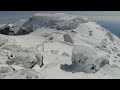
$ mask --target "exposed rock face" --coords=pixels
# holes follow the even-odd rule
[[[6,28],[0,29],[0,33],[6,35],[8,35],[10,30],[10,27],[8,26],[4,27]]]
[[[21,25],[25,23],[27,21],[25,20],[20,19],[20,20],[15,21],[1,27],[0,28],[0,33],[6,35],[16,35],[16,34],[20,29]]]

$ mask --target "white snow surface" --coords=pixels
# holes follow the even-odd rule
[[[110,32],[95,22],[88,21],[88,22],[83,23],[79,23],[79,25],[77,28],[70,30],[60,30],[44,27],[37,28],[35,31],[30,33],[30,34],[15,36],[9,36],[0,34],[0,77],[2,79],[29,79],[120,79],[120,40],[116,35],[112,34],[107,34],[110,33]],[[77,46],[80,47],[80,46],[84,46],[88,47],[92,49],[96,52],[96,57],[107,56],[107,57],[109,61],[110,65],[105,65],[105,66],[101,68],[95,73],[76,72],[74,73],[73,74],[72,69],[73,71],[71,58],[72,56],[72,49]],[[20,65],[14,65],[16,64],[8,65],[5,61],[9,60],[7,55],[5,49],[3,50],[4,45],[6,45],[10,43],[16,44],[20,45],[25,48],[37,48],[43,57],[43,59],[44,65],[40,68],[37,64],[31,69],[26,69]],[[71,20],[77,17],[78,16],[74,16],[66,14],[61,13],[51,14],[44,14],[38,13],[33,15],[33,17],[50,17],[59,19],[59,17],[63,20]],[[69,34],[71,37],[74,43],[65,42],[64,39],[64,34]],[[6,69],[1,68],[3,67],[8,67],[11,69],[7,69],[7,71],[5,71]],[[67,52],[68,56],[62,55],[62,54]],[[51,36],[54,39],[50,40]],[[13,70],[10,67],[14,68],[15,70],[11,71]],[[90,35],[90,30],[92,33],[92,35]],[[1,71],[3,72],[4,69],[4,73],[1,73]],[[24,71],[24,74],[20,74],[23,73]]]

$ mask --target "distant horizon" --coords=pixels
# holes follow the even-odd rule
[[[32,14],[39,13],[64,13],[74,15],[87,16],[92,18],[96,20],[101,20],[116,21],[120,21],[120,11],[0,11],[0,24],[4,24],[15,20],[17,19],[21,19],[23,17],[28,17],[32,15]]]
[[[120,20],[120,11],[0,11],[0,24],[6,24],[13,21],[20,19],[24,17],[28,17],[32,15],[32,14],[39,13],[63,13],[73,15],[87,16],[92,18],[93,19],[94,19],[99,22],[100,20],[102,25],[102,26],[107,27],[107,29],[111,30],[113,32],[119,36],[120,38],[120,29],[119,31],[120,25],[119,26]],[[102,23],[103,20],[104,26]],[[115,24],[116,23],[118,24]],[[111,27],[108,27],[109,26]]]

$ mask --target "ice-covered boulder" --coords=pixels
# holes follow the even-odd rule
[[[6,64],[6,61],[9,59],[13,59],[13,55],[12,55],[11,51],[3,49],[0,49],[0,64]]]
[[[100,68],[107,64],[109,64],[109,62],[107,58],[103,57],[99,57],[98,59],[97,54],[93,49],[92,49],[88,47],[84,46],[80,46],[82,47],[74,47],[72,51],[72,56],[71,61],[72,59],[72,63],[74,66],[74,71],[73,69],[74,73],[76,71],[80,71],[88,73],[93,73],[97,72]]]
[[[8,59],[10,59],[10,60],[14,58],[14,60],[13,61],[18,63],[20,61],[21,62],[22,61],[23,63],[23,60],[29,57],[32,57],[29,59],[34,61],[35,60],[37,61],[34,63],[33,61],[33,64],[37,64],[41,67],[44,65],[43,61],[43,57],[37,48],[32,47],[28,48],[22,47],[21,45],[12,43],[8,43],[10,44],[7,44],[1,48],[4,50],[7,50],[12,52],[8,55]],[[21,60],[18,60],[19,59]]]
[[[86,46],[77,47],[77,46],[73,48],[72,53],[72,63],[77,63],[75,64],[79,63],[77,64],[82,63],[84,63],[89,59],[93,61],[96,59],[96,55],[97,55],[95,51],[92,49]]]
[[[21,52],[14,52],[13,54],[14,58],[9,61],[7,61],[7,64],[11,65],[12,64],[21,65],[25,68],[33,68],[37,62],[37,60],[34,54],[33,53]]]
[[[32,53],[34,54],[37,60],[37,64],[41,67],[44,65],[43,61],[43,57],[37,48],[31,47],[32,48],[27,48],[25,51],[25,52]]]

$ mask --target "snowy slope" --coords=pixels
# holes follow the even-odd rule
[[[3,46],[12,43],[20,45],[25,48],[33,48],[31,47],[37,48],[43,57],[43,60],[44,64],[41,68],[37,65],[35,65],[32,69],[28,70],[21,66],[22,65],[17,65],[11,64],[13,65],[9,65],[5,62],[7,61],[7,57],[5,57],[5,53],[0,53],[1,58],[0,59],[0,63],[1,67],[9,67],[9,69],[7,69],[6,73],[2,73],[0,72],[0,78],[24,78],[25,80],[28,76],[26,75],[30,74],[29,78],[35,77],[44,79],[48,79],[53,78],[53,79],[57,78],[68,79],[93,79],[97,78],[100,79],[105,78],[109,78],[113,79],[116,78],[120,78],[120,40],[118,37],[99,25],[93,20],[89,18],[83,17],[79,17],[65,14],[61,13],[51,14],[43,14],[39,13],[33,15],[32,18],[23,24],[17,24],[23,29],[28,31],[29,33],[29,28],[33,25],[34,29],[31,33],[24,35],[12,36],[0,35],[1,39],[0,40],[1,48],[0,46],[1,51]],[[86,46],[90,48],[96,52],[97,53],[96,57],[107,57],[109,61],[110,65],[107,65],[101,68],[98,72],[89,74],[84,72],[79,72],[73,73],[72,70],[73,70],[72,65],[71,59],[72,53],[72,49],[76,46]],[[68,42],[65,41],[65,35],[67,35]],[[10,68],[10,66],[14,68],[16,70],[15,71]],[[22,72],[26,73],[22,76],[21,74]],[[3,63],[2,59],[3,59],[5,58],[5,60]],[[9,40],[5,43],[4,40]],[[71,22],[73,26],[71,28]],[[70,41],[68,40],[72,40],[72,44]],[[7,75],[4,77],[4,74]],[[75,23],[77,23],[77,27],[76,25]],[[55,27],[59,27],[59,29],[57,28]]]

